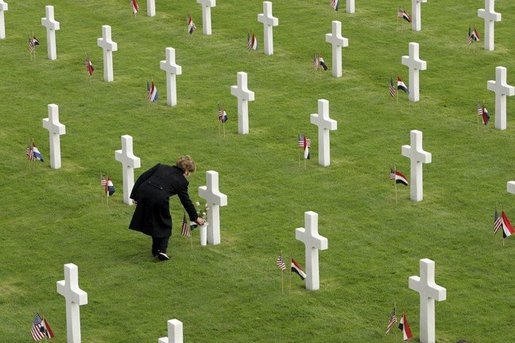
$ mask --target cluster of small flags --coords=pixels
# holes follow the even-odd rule
[[[396,184],[402,184],[406,186],[409,184],[406,176],[398,170],[395,169],[391,169],[390,174],[390,179],[395,181]]]
[[[320,54],[315,54],[314,57],[313,62],[313,66],[315,70],[319,70],[321,68],[325,71],[329,70],[328,69],[327,64],[326,66],[325,61],[323,58]]]
[[[482,104],[478,103],[477,108],[477,113],[480,118],[481,118],[483,125],[487,125],[490,119],[490,117],[489,113],[484,104],[484,103]]]
[[[306,277],[306,274],[296,260],[292,258],[291,261],[291,272],[292,272],[296,273],[303,281]],[[284,272],[287,268],[283,258],[282,255],[279,255],[276,260],[276,264],[281,271],[282,272]]]
[[[33,34],[29,36],[28,41],[28,50],[31,54],[35,53],[35,49],[37,45],[38,47],[40,44],[39,40]]]
[[[109,177],[102,177],[101,180],[101,185],[103,188],[104,192],[107,197],[112,196],[115,192],[115,188],[111,178]]]
[[[43,156],[33,141],[26,149],[26,155],[28,160],[31,161],[40,160],[38,161],[44,162]]]
[[[147,80],[147,100],[150,102],[157,102],[158,98],[158,91],[154,81],[148,82]]]
[[[405,341],[411,339],[412,337],[413,336],[405,313],[404,312],[399,323],[398,327],[401,331],[403,335],[403,340]],[[386,334],[388,334],[393,327],[397,322],[398,321],[395,306],[390,314],[386,329]]]
[[[411,23],[411,17],[407,12],[407,11],[401,8],[399,8],[397,13],[397,17],[405,20],[410,23]]]
[[[37,312],[33,321],[31,331],[31,335],[34,341],[39,341],[45,339],[53,338],[54,334],[47,321],[43,318],[42,318]]]
[[[225,110],[219,106],[218,111],[218,118],[219,122],[223,124],[228,120],[228,116]]]
[[[93,76],[92,75],[94,71],[94,68],[90,58],[88,57],[85,58],[84,64],[89,75],[89,76]]]
[[[392,97],[395,97],[397,94],[397,90],[401,90],[408,94],[409,94],[409,90],[408,88],[401,78],[398,75],[396,82],[396,86],[395,84],[392,77],[390,78],[389,87],[389,92]]]
[[[137,1],[138,0],[131,0],[131,6],[133,15],[136,16],[137,12],[138,14],[139,9],[139,5]]]
[[[297,144],[299,148],[303,149],[304,154],[304,159],[310,159],[310,154],[309,149],[311,145],[311,140],[304,135],[300,135],[299,133],[298,137]]]
[[[188,27],[187,28],[189,34],[191,34],[196,30],[196,26],[193,21],[191,14],[188,18],[187,23]]]
[[[247,43],[246,45],[247,49],[252,50],[257,50],[258,48],[258,42],[256,37],[254,33],[250,34],[249,32],[247,35]]]
[[[480,41],[480,37],[479,33],[476,28],[475,26],[473,29],[473,31],[469,25],[468,33],[467,42],[469,46],[472,42],[478,42]]]
[[[338,11],[339,7],[339,0],[331,0],[330,2],[331,8],[337,11]]]
[[[501,212],[501,216],[499,216],[497,209],[495,209],[494,216],[494,225],[493,227],[494,235],[501,229],[502,229],[503,235],[503,239],[504,239],[512,235],[515,231],[506,215],[504,211]]]

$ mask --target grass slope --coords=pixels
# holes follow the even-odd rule
[[[30,342],[29,330],[34,312],[43,311],[56,333],[55,342],[66,342],[66,324],[63,298],[56,293],[55,281],[63,279],[63,263],[78,264],[80,287],[88,292],[89,304],[81,309],[83,341],[88,343],[151,342],[166,334],[166,321],[175,317],[183,321],[186,342],[399,342],[399,332],[384,336],[388,313],[395,302],[400,313],[404,309],[418,339],[418,294],[408,289],[407,276],[418,275],[418,260],[427,257],[436,261],[437,283],[447,288],[448,300],[437,304],[437,342],[454,342],[461,337],[476,343],[507,342],[513,339],[515,243],[508,238],[504,247],[491,231],[494,206],[515,215],[514,197],[505,192],[505,182],[514,178],[513,99],[508,99],[508,130],[502,131],[478,126],[475,105],[483,99],[493,116],[494,95],[486,89],[486,80],[494,79],[496,65],[508,67],[508,84],[515,84],[515,2],[502,0],[495,3],[504,20],[496,25],[495,52],[483,51],[482,42],[466,47],[468,25],[484,26],[476,14],[484,1],[442,1],[423,4],[423,31],[416,33],[395,17],[398,5],[409,9],[409,0],[358,2],[355,15],[331,11],[327,1],[301,0],[275,1],[273,11],[281,23],[274,31],[274,56],[244,49],[247,32],[254,30],[262,47],[262,27],[255,16],[262,11],[262,1],[223,0],[212,10],[213,36],[202,36],[200,6],[194,1],[157,1],[157,17],[146,17],[144,0],[137,18],[130,17],[129,0],[52,1],[61,30],[57,32],[58,60],[47,61],[45,31],[40,24],[45,4],[34,0],[10,0],[6,17],[7,39],[0,42],[1,103],[0,158],[1,188],[0,322],[1,342]],[[181,237],[176,227],[171,240],[171,262],[158,264],[150,258],[150,238],[126,229],[133,209],[123,204],[120,164],[113,159],[122,134],[133,135],[135,154],[143,160],[137,174],[159,162],[171,163],[180,154],[191,154],[199,163],[199,172],[190,178],[190,193],[197,200],[197,186],[205,184],[205,170],[219,171],[221,191],[229,196],[229,206],[222,209],[222,245],[202,248]],[[329,239],[329,249],[320,253],[321,291],[308,293],[299,279],[285,277],[286,294],[281,294],[281,278],[274,261],[280,251],[303,262],[303,245],[294,239],[294,229],[304,225],[304,211],[318,211],[320,232]],[[408,188],[399,188],[398,203],[387,173],[393,164],[409,175],[409,161],[400,155],[400,146],[408,143],[411,128],[424,132],[424,148],[433,154],[433,163],[424,167],[424,202],[411,203]],[[48,163],[31,165],[23,156],[26,145],[33,137],[48,161],[48,132],[40,127],[49,103],[57,103],[67,132],[62,138],[62,170],[50,170]],[[397,102],[388,95],[388,78],[399,75],[407,81],[407,70],[400,61],[412,41],[420,43],[420,57],[428,62],[428,70],[421,72],[421,102],[412,103],[401,93]],[[322,53],[330,66],[331,46],[323,41],[332,20],[340,20],[351,45],[343,51],[344,77],[336,79],[327,72],[313,72],[311,62],[314,52]],[[316,112],[318,98],[330,100],[330,116],[338,121],[338,130],[331,133],[331,167],[317,166],[316,127],[309,124],[309,114]],[[237,135],[236,100],[229,93],[239,71],[246,71],[257,101],[250,103],[250,135]],[[184,68],[177,80],[179,106],[172,108],[165,105],[165,74],[158,68],[166,47],[175,47],[177,63]],[[102,82],[102,50],[95,45],[103,24],[109,24],[120,51],[114,52],[114,83]],[[303,132],[313,139],[312,160],[299,165],[296,135]],[[106,207],[98,181],[101,172],[112,175],[118,191]],[[220,136],[217,120],[217,102],[225,104],[229,117],[225,139]],[[154,79],[162,96],[156,105],[145,102],[145,82]],[[41,42],[36,60],[30,62],[26,47],[27,35],[33,31]],[[90,83],[82,63],[88,53],[97,69]],[[199,29],[192,36],[186,33],[186,16],[191,13]],[[176,221],[183,215],[177,200],[172,200],[172,212]]]

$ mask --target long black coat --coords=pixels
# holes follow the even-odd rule
[[[198,216],[196,210],[189,197],[188,192],[188,182],[180,168],[162,164],[158,164],[142,174],[135,183],[131,193],[131,198],[136,200],[137,204],[129,228],[146,234],[155,237],[169,237],[171,234],[172,224],[172,220],[169,209],[169,198],[177,194],[184,208],[189,216],[190,220],[195,221]]]

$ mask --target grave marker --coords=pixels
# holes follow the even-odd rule
[[[515,95],[515,87],[511,86],[507,84],[507,68],[499,66],[496,69],[496,81],[490,80],[487,83],[487,89],[491,91],[495,92],[495,128],[501,130],[505,130],[507,127],[507,123],[506,110],[507,106],[506,97]]]
[[[346,0],[346,12],[349,13],[355,13],[355,0]]]
[[[326,34],[326,42],[332,44],[332,75],[335,77],[341,77],[343,72],[342,69],[342,47],[348,47],[348,39],[341,36],[341,21],[332,21],[332,33]]]
[[[175,63],[175,49],[170,47],[165,49],[166,55],[166,60],[160,60],[160,69],[166,71],[167,89],[167,104],[170,106],[175,106],[177,103],[176,80],[176,76],[182,74],[182,67]]]
[[[237,97],[238,101],[238,132],[241,134],[248,134],[249,132],[248,103],[250,101],[255,101],[255,93],[249,90],[247,84],[247,73],[243,72],[237,72],[237,85],[231,86],[231,94]]]
[[[419,70],[427,70],[427,63],[419,58],[419,43],[409,42],[409,56],[402,56],[401,60],[403,65],[408,66],[409,70],[409,99],[414,102],[418,102],[420,98],[419,93]]]
[[[323,166],[330,166],[330,130],[337,130],[337,121],[329,118],[329,104],[328,100],[322,99],[318,99],[318,113],[310,115],[310,123],[318,126],[318,148],[319,164]]]
[[[147,0],[147,16],[152,17],[156,15],[156,13],[155,0]]]
[[[67,339],[67,343],[81,343],[80,313],[80,306],[88,304],[88,297],[86,292],[79,288],[78,281],[78,267],[74,264],[70,263],[64,265],[65,280],[57,281],[57,292],[65,298],[66,306]]]
[[[47,35],[47,45],[48,59],[53,60],[57,59],[56,40],[56,36],[55,31],[60,30],[60,23],[54,19],[54,7],[50,5],[45,6],[46,17],[41,18],[41,22],[42,26],[46,27]]]
[[[410,158],[410,197],[412,201],[423,201],[423,163],[431,163],[432,158],[432,154],[423,150],[422,145],[422,132],[417,130],[410,130],[410,145],[402,145],[401,152],[403,156]]]
[[[5,27],[5,23],[4,12],[8,10],[8,3],[6,3],[2,0],[0,0],[0,39],[4,39],[6,38]]]
[[[494,8],[495,4],[495,0],[485,0],[485,9],[478,9],[478,17],[483,18],[484,20],[484,29],[485,33],[484,38],[484,46],[485,50],[494,51],[494,28],[495,22],[501,21],[502,16],[499,12],[495,12]]]
[[[295,233],[296,239],[304,243],[305,247],[306,280],[305,278],[306,289],[311,290],[319,290],[319,250],[324,250],[328,249],[328,239],[318,234],[318,214],[308,210],[305,214],[305,228],[296,228]]]
[[[216,0],[197,0],[197,4],[198,3],[202,5],[202,12],[203,30],[203,34],[206,35],[210,35],[212,34],[211,23],[211,7],[215,7],[216,5]]]
[[[266,55],[273,55],[273,27],[278,26],[279,22],[278,23],[278,18],[272,16],[272,2],[268,1],[263,1],[263,12],[257,16],[259,22],[263,23],[264,29],[264,51]]]
[[[112,41],[111,36],[111,27],[108,25],[102,25],[102,38],[97,38],[97,45],[103,49],[103,56],[104,78],[105,82],[111,82],[114,80],[113,69],[113,57],[112,53],[118,50],[117,43]]]
[[[421,3],[427,3],[427,0],[412,0],[412,30],[415,31],[421,31]]]
[[[134,169],[141,167],[141,163],[140,158],[136,157],[133,153],[133,145],[132,136],[128,135],[121,136],[122,148],[121,150],[115,150],[115,159],[122,163],[123,185],[123,200],[125,204],[131,205],[133,204],[130,198],[131,191],[134,185]]]
[[[441,301],[446,300],[446,289],[440,286],[435,283],[435,262],[426,258],[419,261],[420,269],[420,276],[409,276],[409,288],[416,291],[420,294],[420,343],[435,343],[435,301]]]
[[[58,105],[54,104],[48,104],[48,118],[43,119],[43,127],[49,131],[50,157],[50,165],[52,169],[57,169],[61,168],[61,158],[60,139],[60,135],[64,135],[66,133],[64,125],[59,122],[59,118]]]
[[[183,343],[183,323],[176,319],[172,319],[174,320],[168,320],[167,325],[168,323],[168,337],[165,337],[159,338],[158,343]]]
[[[220,206],[227,206],[227,196],[219,191],[219,176],[217,171],[206,171],[206,178],[207,186],[199,186],[198,192],[199,196],[205,200],[208,207],[207,216],[208,214],[207,240],[207,244],[216,245],[220,244]]]

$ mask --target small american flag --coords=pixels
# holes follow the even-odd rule
[[[43,339],[49,338],[53,338],[54,334],[49,325],[47,321],[40,316],[40,315],[36,313],[35,317],[32,324],[31,335],[34,341],[39,341]]]
[[[84,62],[85,65],[88,73],[90,77],[93,74],[94,70],[93,64],[92,63],[89,57],[88,56]]]
[[[339,8],[339,0],[331,0],[330,5],[331,3],[331,8],[337,11]]]
[[[187,22],[188,26],[188,33],[191,34],[196,30],[196,25],[195,25],[191,16],[191,14],[188,18]]]
[[[225,109],[223,109],[219,107],[218,114],[218,119],[222,124],[226,122],[228,119],[227,113],[226,113]]]
[[[282,256],[280,255],[279,255],[276,260],[276,263],[279,269],[283,272],[286,270],[286,266]]]
[[[388,334],[393,326],[397,323],[396,309],[395,306],[390,314],[388,324],[387,322],[386,334]]]
[[[28,37],[28,49],[30,53],[34,53],[35,51],[35,47],[39,45],[40,45],[39,40],[33,35]]]
[[[389,92],[392,97],[395,97],[396,93],[397,95],[397,90],[394,84],[393,79],[391,76],[390,81],[389,88]]]
[[[493,229],[494,231],[494,235],[496,234],[498,230],[502,228],[502,218],[503,217],[499,216],[497,209],[495,209],[494,216],[494,225]]]
[[[182,222],[181,235],[187,237],[191,237],[191,229],[189,224],[186,218],[186,214],[184,213]]]

